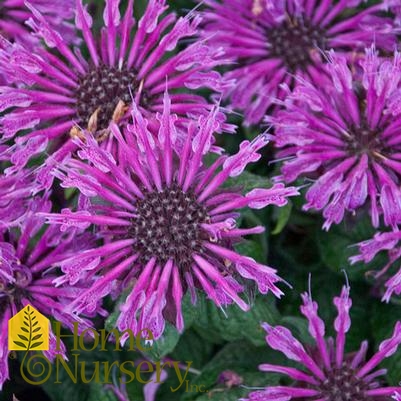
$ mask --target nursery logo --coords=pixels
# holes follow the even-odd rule
[[[173,393],[182,388],[187,392],[205,392],[204,386],[195,386],[190,384],[187,376],[191,369],[192,361],[181,362],[172,360],[167,360],[152,362],[140,359],[110,362],[106,361],[91,361],[81,360],[82,352],[108,352],[108,339],[113,338],[115,352],[138,351],[144,352],[152,348],[154,344],[154,337],[152,331],[148,329],[143,329],[135,335],[129,328],[121,333],[114,329],[108,332],[104,329],[100,330],[89,328],[79,330],[79,322],[74,322],[73,334],[61,334],[61,323],[56,321],[54,329],[54,359],[52,363],[42,352],[30,352],[34,351],[49,351],[50,321],[29,304],[8,321],[8,343],[9,351],[23,351],[24,355],[20,365],[20,372],[23,379],[28,383],[34,385],[40,385],[51,379],[56,384],[61,384],[66,373],[74,384],[79,382],[88,383],[93,382],[103,384],[111,384],[116,372],[121,384],[127,384],[134,381],[145,384],[152,382],[156,384],[163,384],[164,371],[168,370],[176,376],[178,383],[175,387],[169,387]],[[62,342],[63,338],[70,338],[73,342],[69,362],[62,355],[63,347]],[[123,337],[129,346],[123,349],[120,345]],[[91,364],[90,377],[87,376],[89,362]],[[14,359],[17,353],[13,352],[9,356]],[[152,374],[150,378],[142,375],[147,373]]]
[[[42,350],[49,350],[49,320],[29,304],[8,321],[8,346],[9,350],[19,351]]]

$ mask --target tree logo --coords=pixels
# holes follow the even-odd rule
[[[26,351],[49,350],[49,320],[29,304],[8,321],[8,346],[9,350],[22,351]]]

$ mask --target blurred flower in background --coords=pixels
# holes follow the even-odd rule
[[[32,50],[36,46],[40,46],[40,38],[36,36],[31,35],[29,26],[31,22],[32,13],[24,0],[2,0],[0,7],[0,34],[5,38],[13,42],[23,43],[27,48]],[[50,26],[57,29],[67,43],[79,43],[74,27],[71,21],[74,15],[74,0],[50,1],[52,0],[30,0],[29,4],[33,6],[45,16],[47,21]]]
[[[375,259],[378,254],[382,252],[387,254],[387,262],[379,272],[372,272],[375,279],[378,280],[385,279],[385,285],[386,289],[382,299],[384,301],[389,302],[393,294],[400,295],[401,293],[401,270],[400,266],[401,250],[401,232],[397,230],[392,232],[377,232],[372,239],[363,241],[357,244],[360,253],[357,255],[350,258],[351,263],[354,263],[362,261],[368,263]],[[393,272],[397,269],[396,273]]]
[[[55,282],[58,276],[56,265],[64,259],[81,252],[94,244],[94,237],[88,233],[82,233],[76,226],[62,232],[53,226],[44,228],[44,219],[36,214],[51,211],[51,203],[48,197],[32,197],[18,226],[0,232],[0,330],[1,334],[0,339],[0,389],[8,377],[8,320],[29,304],[46,316],[54,318],[72,330],[74,321],[79,321],[79,333],[92,325],[87,318],[78,318],[65,312],[65,307],[81,293],[86,285],[67,285],[56,287]],[[49,340],[50,350],[43,352],[48,359],[53,360],[58,352],[66,357],[64,344],[60,352],[56,350],[56,336],[51,332]],[[92,316],[96,313],[104,314],[105,311],[98,307],[93,311]]]
[[[322,67],[326,60],[323,52],[332,49],[345,54],[350,59],[355,58],[363,49],[374,42],[379,50],[393,51],[396,44],[396,31],[392,18],[383,16],[382,10],[387,10],[386,4],[380,3],[358,10],[362,0],[343,1],[323,0],[298,1],[294,0],[206,0],[202,2],[210,7],[201,13],[205,19],[203,36],[218,47],[223,47],[227,57],[232,58],[233,63],[226,75],[226,79],[234,79],[238,82],[224,93],[234,108],[244,112],[244,121],[247,125],[260,123],[266,113],[278,99],[283,99],[285,92],[279,85],[295,86],[294,75],[298,75],[302,79],[321,82],[327,71]]]

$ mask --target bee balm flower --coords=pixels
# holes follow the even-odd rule
[[[381,216],[387,226],[394,226],[401,220],[401,164],[399,159],[401,118],[400,97],[401,60],[399,52],[389,59],[380,59],[373,47],[366,50],[366,57],[361,61],[362,73],[351,70],[344,58],[332,52],[329,54],[330,62],[326,67],[332,79],[330,84],[316,84],[300,81],[295,90],[287,97],[285,109],[279,112],[276,117],[268,118],[275,126],[277,148],[282,148],[278,155],[286,160],[282,165],[282,178],[289,183],[299,177],[309,177],[316,181],[307,191],[305,210],[313,209],[322,210],[325,221],[324,228],[328,229],[332,224],[341,222],[346,211],[354,212],[365,206],[370,209],[372,225],[377,227]]]
[[[324,60],[323,51],[334,49],[354,57],[357,50],[369,46],[374,42],[378,48],[390,51],[394,50],[396,42],[394,24],[391,18],[384,17],[381,12],[388,7],[383,4],[377,4],[358,10],[357,6],[363,2],[361,0],[345,1],[323,0],[313,1],[285,0],[207,0],[203,1],[208,7],[205,11],[204,36],[218,47],[222,46],[227,57],[231,57],[234,62],[225,76],[237,81],[235,86],[229,86],[225,92],[232,106],[244,112],[246,124],[257,124],[261,121],[269,108],[275,103],[276,99],[283,99],[285,92],[280,88],[280,84],[286,84],[291,87],[295,84],[294,75],[299,75],[306,79],[321,81],[325,72],[323,68]]]
[[[31,156],[47,150],[53,156],[47,159],[48,165],[63,160],[73,148],[70,137],[80,136],[83,129],[90,131],[107,148],[112,147],[109,125],[122,119],[134,97],[142,111],[151,121],[156,112],[162,110],[162,100],[166,82],[172,98],[172,109],[180,118],[178,123],[185,125],[187,115],[207,114],[208,102],[201,96],[185,92],[186,87],[192,90],[202,87],[220,91],[223,85],[220,75],[211,69],[218,63],[220,51],[211,49],[202,40],[194,40],[200,18],[191,14],[177,19],[174,13],[167,14],[166,0],[150,0],[141,18],[136,24],[133,15],[133,0],[129,0],[124,15],[119,15],[120,0],[107,0],[103,14],[104,24],[100,34],[94,33],[92,27],[93,21],[82,1],[77,0],[75,25],[82,33],[87,57],[70,47],[63,37],[33,5],[29,5],[34,17],[30,23],[34,31],[44,42],[43,48],[34,53],[19,44],[3,43],[0,53],[0,71],[10,84],[0,87],[0,111],[8,111],[0,119],[2,130],[2,142],[15,138],[15,144],[4,151],[0,158],[7,158],[15,165],[6,171],[13,171],[25,165]],[[193,42],[183,49],[173,53],[184,38]],[[49,187],[49,183],[41,175],[39,180]],[[29,130],[25,135],[19,135],[23,130]]]
[[[55,173],[65,187],[76,187],[86,196],[93,200],[88,213],[64,211],[60,214],[46,214],[49,223],[62,225],[93,224],[106,241],[103,245],[84,252],[63,262],[62,268],[66,273],[64,281],[79,277],[84,281],[87,274],[99,276],[91,288],[77,297],[69,309],[77,313],[91,309],[94,302],[108,294],[117,286],[122,291],[129,289],[129,294],[122,307],[117,323],[119,330],[131,329],[135,334],[144,328],[151,329],[156,339],[161,336],[167,319],[181,331],[184,326],[181,303],[184,294],[188,289],[195,303],[195,289],[201,289],[219,307],[234,302],[245,311],[249,307],[238,295],[245,289],[239,281],[254,280],[263,295],[270,291],[277,296],[283,294],[276,284],[280,281],[275,270],[235,251],[232,245],[245,235],[261,233],[264,227],[236,228],[237,210],[246,207],[261,208],[269,204],[281,206],[287,203],[287,197],[299,194],[295,188],[277,184],[270,189],[256,188],[244,195],[235,189],[221,188],[228,178],[240,175],[248,163],[257,161],[260,157],[258,150],[267,143],[268,137],[263,134],[251,142],[243,141],[237,154],[229,157],[222,155],[209,167],[204,166],[203,160],[211,145],[213,133],[218,125],[216,108],[207,116],[200,116],[198,126],[194,123],[189,125],[187,139],[182,148],[177,148],[176,115],[171,113],[171,99],[165,94],[163,113],[158,115],[160,128],[156,139],[148,130],[148,123],[134,103],[132,112],[133,122],[123,134],[115,124],[111,129],[125,155],[121,160],[116,160],[89,135],[83,141],[78,140],[80,148],[78,155],[89,163],[73,160],[59,167]]]
[[[343,287],[341,295],[334,298],[333,302],[337,309],[338,313],[334,323],[336,338],[325,339],[325,324],[318,315],[318,304],[312,300],[311,295],[306,293],[302,294],[303,304],[301,308],[302,314],[307,318],[309,325],[309,332],[317,345],[311,351],[294,337],[290,330],[282,326],[273,327],[266,323],[262,324],[267,333],[266,340],[269,346],[273,349],[281,352],[290,360],[298,362],[304,369],[268,364],[263,364],[259,367],[261,371],[280,373],[294,381],[294,385],[268,387],[263,390],[250,393],[247,399],[241,401],[260,401],[264,400],[279,401],[287,401],[301,399],[305,401],[385,401],[395,399],[401,391],[401,387],[387,387],[376,378],[386,374],[386,369],[376,369],[381,362],[395,353],[401,341],[401,323],[397,322],[391,337],[380,344],[377,352],[366,360],[368,344],[365,340],[358,351],[351,355],[344,354],[347,333],[352,325],[349,313],[352,303],[349,293],[349,287]]]

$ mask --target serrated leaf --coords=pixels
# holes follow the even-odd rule
[[[261,322],[265,321],[275,325],[279,321],[280,316],[275,305],[275,299],[271,296],[257,296],[248,312],[244,312],[237,305],[231,305],[225,308],[225,316],[215,305],[212,301],[206,300],[204,296],[200,294],[199,299],[198,319],[194,322],[193,327],[203,338],[216,343],[221,343],[224,341],[233,341],[245,339],[256,345],[265,345],[264,332],[260,326]]]

